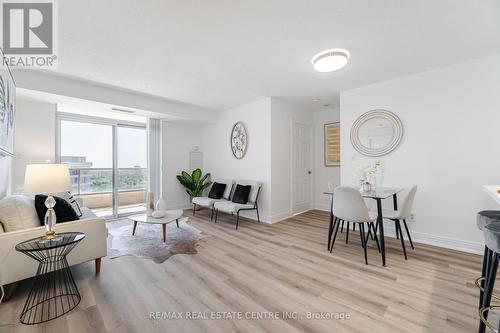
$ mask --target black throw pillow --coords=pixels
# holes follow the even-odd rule
[[[245,204],[248,202],[249,195],[251,190],[252,185],[242,185],[238,184],[233,195],[232,202],[236,203]]]
[[[54,209],[57,219],[57,223],[60,223],[72,221],[79,220],[79,218],[77,214],[71,205],[67,201],[60,197],[54,196],[56,203]],[[46,195],[35,195],[35,208],[40,221],[41,225],[44,225],[44,219],[47,209],[45,205]]]
[[[221,199],[224,193],[226,186],[226,184],[225,184],[214,182],[208,195],[209,198],[216,199]]]

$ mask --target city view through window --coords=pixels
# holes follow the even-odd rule
[[[92,209],[96,214],[103,216],[109,216],[122,213],[133,212],[144,209],[145,193],[147,186],[147,177],[146,132],[145,128],[119,126],[61,120],[60,151],[60,158],[62,163],[67,163],[70,169],[73,194],[81,198],[85,206]],[[116,173],[116,191],[113,182],[113,131],[116,131],[116,154],[117,158]],[[114,200],[117,207],[113,207]]]

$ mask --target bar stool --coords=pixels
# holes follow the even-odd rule
[[[481,211],[477,217],[477,225],[480,230],[483,230],[485,241],[485,248],[483,260],[482,276],[476,280],[475,284],[480,290],[479,314],[480,318],[479,333],[485,333],[486,326],[496,332],[499,331],[487,320],[489,310],[500,308],[500,306],[491,306],[491,299],[492,297],[500,301],[500,296],[493,294],[493,290],[495,282],[500,256],[500,211]]]
[[[477,213],[477,226],[479,230],[484,231],[485,226],[494,223],[500,223],[500,211],[492,210],[487,210]],[[475,281],[476,286],[481,290],[480,297],[479,308],[481,308],[484,289],[484,282],[486,275],[486,268],[491,257],[492,253],[485,244],[484,251],[483,260],[482,273],[481,277],[477,278]]]

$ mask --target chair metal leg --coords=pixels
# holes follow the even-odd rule
[[[336,224],[335,231],[330,247],[329,252],[330,250],[330,254],[332,252],[335,241],[340,224],[341,219],[338,219]],[[343,221],[342,222],[343,224]]]
[[[368,237],[372,239],[373,241],[374,239],[374,237],[372,233],[372,223],[368,223],[368,232],[367,239],[368,241]],[[373,230],[374,232],[374,227]]]
[[[500,255],[497,253],[493,253],[489,265],[487,269],[487,274],[486,278],[485,287],[481,309],[488,308],[491,303],[491,297],[493,292],[498,266],[499,259]],[[481,333],[485,333],[486,328],[485,324],[481,319],[478,332]],[[488,311],[485,311],[483,314],[485,321],[488,316]]]
[[[331,239],[332,239],[333,230],[335,227],[337,222],[337,218],[332,215],[331,216],[329,224],[328,234],[327,243],[327,250],[331,249],[330,248]]]
[[[260,218],[259,213],[258,206],[256,207],[256,211],[258,222],[259,224],[260,222]]]
[[[403,223],[406,230],[406,232],[408,236],[409,241],[412,249],[414,249],[414,246],[410,235],[409,230],[407,226],[406,220],[404,219],[403,218]]]
[[[239,210],[237,213],[236,229],[237,230],[238,230],[239,218]]]
[[[344,225],[344,221],[342,221],[341,232],[342,233],[343,233]]]
[[[396,222],[395,226],[396,238],[399,239],[399,234],[398,225]]]
[[[367,248],[365,240],[365,232],[364,223],[361,223],[360,226],[360,234],[361,242],[364,252],[365,264],[368,265],[367,254]]]
[[[212,222],[214,213],[214,208],[212,205],[211,212],[211,217],[210,219]]]
[[[218,213],[218,209],[215,209],[214,207],[215,213],[215,223],[217,223]]]
[[[481,277],[482,279],[480,283],[480,287],[483,289],[480,292],[479,305],[479,309],[482,307],[484,290],[484,278],[486,277],[489,260],[491,253],[491,252],[486,245],[484,248],[483,263]]]
[[[345,239],[346,244],[348,244],[349,234],[350,226],[350,222],[347,222],[346,235],[346,241]]]
[[[381,252],[380,246],[379,243],[377,236],[375,232],[375,227],[373,223],[373,222],[369,223],[368,224],[368,234],[366,237],[365,243],[367,243],[367,242],[369,238],[370,237],[376,241],[377,248],[379,253]],[[373,232],[372,234],[372,230],[373,228]]]
[[[193,216],[195,216],[196,209],[196,205],[194,202],[193,204]]]
[[[355,231],[356,229],[356,223],[353,223],[353,227],[352,230]]]
[[[396,228],[396,229],[399,233],[400,238],[405,258],[406,261],[407,259],[407,255],[404,240],[401,226],[400,221],[401,220],[396,220],[395,222],[397,227]]]
[[[381,253],[381,250],[377,234],[376,233],[375,226],[373,222],[372,221],[371,226],[373,229],[373,235],[376,242],[377,248],[379,253]]]

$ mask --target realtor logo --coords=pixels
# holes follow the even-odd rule
[[[22,2],[14,0],[4,0],[1,7],[2,29],[1,35],[2,41],[2,48],[5,55],[4,60],[9,66],[19,68],[55,68],[57,57],[55,54],[56,30],[56,22],[57,17],[55,9],[55,2],[48,0],[33,0],[29,2]]]

